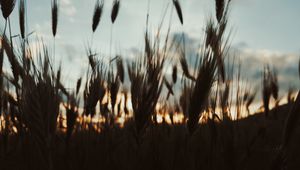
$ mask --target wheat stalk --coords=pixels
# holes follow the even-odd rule
[[[20,0],[19,5],[19,23],[22,40],[23,39],[25,38],[25,3],[24,1],[26,0]]]
[[[183,23],[183,19],[181,6],[179,2],[179,0],[173,0],[173,3],[175,7],[177,14],[181,23],[182,25]]]
[[[70,141],[70,140],[72,133],[73,132],[77,117],[78,117],[78,101],[76,101],[76,99],[74,95],[72,95],[68,97],[68,101],[66,105],[64,105],[66,110],[67,123],[66,142],[68,148]]]
[[[117,67],[117,73],[119,78],[122,83],[124,83],[124,78],[125,75],[124,71],[125,73],[124,68],[123,61],[121,57],[122,56],[117,56],[117,63],[116,61]]]
[[[270,76],[270,87],[273,98],[276,100],[278,99],[279,87],[278,83],[277,72],[274,70],[272,74]]]
[[[87,80],[84,91],[84,111],[85,115],[93,117],[96,113],[96,106],[99,101],[101,103],[103,99],[106,92],[105,86],[104,85],[104,81],[106,74],[102,63],[101,62],[99,66],[99,63],[96,68],[92,72],[90,78]]]
[[[202,60],[198,68],[198,74],[196,79],[195,84],[193,87],[189,105],[188,107],[188,111],[189,117],[187,124],[189,131],[191,134],[196,130],[198,123],[200,117],[203,111],[204,110],[208,100],[212,86],[215,80],[216,62],[216,60],[208,50],[207,52],[205,52]]]
[[[120,82],[119,78],[118,76],[114,76],[113,72],[112,74],[111,72],[108,77],[109,81],[108,82],[109,89],[110,91],[111,103],[112,107],[112,111],[114,114],[114,109],[116,104],[118,92],[119,92]]]
[[[14,8],[15,4],[15,0],[1,0],[0,3],[1,8],[2,12],[2,14],[5,20],[7,20],[10,15],[12,12]]]
[[[101,2],[98,0],[97,0],[95,5],[93,17],[92,28],[93,32],[95,32],[99,24],[102,14],[103,10],[104,2],[105,1],[101,0]]]
[[[58,0],[52,0],[51,6],[52,16],[52,33],[55,38],[57,32],[58,16]]]
[[[181,67],[183,72],[186,77],[194,81],[195,81],[195,77],[193,77],[190,73],[187,62],[185,56],[184,52],[182,52],[179,60],[180,60]]]
[[[288,90],[287,100],[288,104],[291,104],[292,103],[294,99],[293,95],[294,89],[290,87]]]
[[[270,71],[268,66],[267,65],[264,69],[263,75],[262,86],[263,90],[262,88],[262,93],[264,109],[266,116],[268,116],[269,110],[269,105],[271,93],[272,93],[270,87]]]
[[[149,36],[147,31],[145,34],[145,51],[148,57],[149,55],[149,57],[152,56],[151,42],[150,41]]]
[[[150,123],[151,117],[155,112],[157,103],[161,93],[163,85],[163,79],[162,72],[165,60],[165,56],[160,54],[159,50],[153,50],[151,57],[146,54],[141,58],[133,63],[127,67],[128,71],[129,78],[131,83],[131,98],[135,124],[135,128],[137,133],[137,137],[140,137]],[[150,44],[148,49],[151,49]]]
[[[229,117],[227,109],[229,106],[228,107],[229,103],[228,105],[230,90],[230,84],[231,84],[229,81],[225,83],[225,89],[222,91],[220,91],[220,96],[219,94],[220,98],[219,97],[220,101],[220,106],[222,110],[222,112],[223,118],[224,116]]]
[[[167,82],[169,81],[165,78],[167,77],[164,77],[164,83],[168,90],[168,96],[171,95],[169,94],[174,95],[174,92],[172,88],[173,88],[170,82]],[[169,97],[167,97],[167,98],[168,98]]]
[[[248,97],[246,103],[246,108],[249,116],[250,112],[249,108],[250,106],[253,102],[255,98],[257,91],[256,90],[252,92],[251,92]]]
[[[177,81],[177,66],[175,65],[174,64],[172,72],[172,77],[173,83],[174,85]]]
[[[223,16],[225,3],[225,0],[215,0],[216,4],[216,17],[219,23],[221,22]]]
[[[59,106],[61,99],[59,93],[60,70],[59,69],[56,76],[49,61],[49,55],[47,49],[43,49],[43,53],[39,53],[38,59],[40,64],[38,67],[34,65],[33,69],[29,74],[24,76],[21,89],[22,93],[20,98],[24,99],[19,101],[20,113],[21,111],[25,126],[29,129],[38,151],[43,153],[44,157],[41,157],[39,161],[46,163],[42,166],[52,169],[53,165],[52,158],[52,150],[51,150],[55,134],[56,134],[57,120],[59,112]]]
[[[118,15],[120,6],[120,0],[114,0],[113,3],[113,7],[111,13],[111,22],[114,23]]]
[[[78,95],[79,91],[81,86],[82,78],[80,78],[77,80],[76,87],[76,95]]]

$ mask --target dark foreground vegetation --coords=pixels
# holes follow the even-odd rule
[[[19,0],[20,43],[14,42],[11,33],[10,15],[14,8],[16,2],[12,0],[0,0],[1,9],[5,22],[4,32],[1,36],[0,59],[0,169],[10,170],[57,169],[126,169],[130,170],[153,169],[159,170],[176,169],[224,169],[228,170],[253,169],[300,169],[299,126],[300,96],[291,92],[287,95],[288,103],[284,105],[279,105],[281,99],[278,95],[279,88],[276,73],[267,66],[263,69],[261,90],[262,98],[262,112],[252,115],[249,108],[255,99],[257,90],[242,86],[239,66],[230,52],[226,31],[230,1],[216,0],[216,17],[207,21],[202,45],[194,59],[193,65],[186,60],[184,33],[180,39],[170,40],[170,28],[165,37],[160,36],[162,29],[153,38],[147,29],[145,35],[145,50],[133,61],[124,61],[123,56],[110,57],[108,65],[91,47],[87,48],[87,59],[89,63],[86,76],[79,79],[72,89],[66,88],[61,80],[63,73],[60,67],[54,67],[55,50],[52,55],[46,45],[34,52],[26,29],[26,0]],[[95,32],[101,19],[104,1],[96,1],[95,9],[92,21],[92,31]],[[58,25],[59,7],[57,0],[52,1],[52,33],[55,40]],[[121,4],[120,0],[114,0],[111,15],[112,24],[116,21]],[[179,0],[173,0],[171,10],[176,11],[180,22],[184,22]],[[172,67],[172,75],[168,76],[165,71],[168,67]],[[125,89],[126,76],[129,80],[129,89]],[[183,119],[175,121],[177,115],[184,115]],[[9,66],[3,64],[4,58],[8,60]],[[272,108],[268,105],[272,102],[276,105]],[[232,61],[232,64],[225,64],[225,61]],[[157,119],[163,114],[162,121]],[[8,67],[9,71],[3,70]]]
[[[184,124],[178,124],[172,125],[166,124],[150,125],[138,144],[133,132],[134,122],[127,122],[124,128],[112,127],[100,133],[94,130],[76,130],[70,139],[70,143],[66,145],[65,138],[65,133],[58,131],[52,142],[52,146],[49,150],[52,156],[51,161],[53,169],[73,169],[75,170],[88,169],[169,169],[175,170],[188,169],[275,169],[280,167],[279,163],[280,159],[286,159],[284,164],[287,169],[298,169],[300,156],[299,143],[299,128],[296,129],[295,135],[286,149],[284,157],[279,159],[278,156],[280,149],[286,112],[291,106],[285,105],[274,110],[270,113],[278,112],[278,119],[272,119],[265,121],[264,116],[259,114],[239,121],[223,121],[217,124],[201,124],[192,136],[188,133]],[[8,142],[6,154],[1,153],[1,164],[3,169],[44,169],[50,166],[45,158],[40,149],[45,148],[37,145],[33,140],[31,134],[26,134],[21,138],[16,134],[11,134],[8,139]],[[2,136],[0,145],[4,146],[4,140]]]

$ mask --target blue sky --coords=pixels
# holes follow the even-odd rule
[[[260,63],[250,68],[253,79],[261,70],[264,62],[268,62],[278,67],[278,70],[282,70],[281,77],[283,82],[293,83],[297,84],[296,71],[300,50],[300,40],[299,36],[300,30],[300,0],[232,0],[232,4],[229,23],[232,31],[231,42],[233,48],[241,58],[242,62],[246,60],[245,69],[247,69],[251,63]],[[85,47],[91,40],[92,34],[92,30],[91,26],[95,0],[59,0],[60,8],[57,39],[56,40],[57,52],[60,56],[67,74],[66,77],[76,77],[83,74],[86,67],[87,60],[85,56]],[[100,23],[93,40],[93,47],[100,53],[105,54],[109,54],[110,39],[111,29],[113,32],[113,37],[112,48],[113,54],[120,53],[126,55],[131,52],[133,48],[138,49],[143,49],[143,36],[145,29],[145,23],[148,0],[121,0],[121,6],[119,15],[113,27],[110,22],[110,13],[113,0],[105,0],[105,9]],[[204,30],[205,22],[210,16],[214,17],[214,0],[180,0],[184,18],[184,26],[180,24],[175,12],[172,17],[172,33],[185,32],[195,42],[200,43]],[[51,35],[51,0],[30,0],[28,3],[28,32],[35,31],[36,35],[43,38],[44,41],[51,46],[54,43]],[[167,4],[171,4],[171,0],[150,0],[150,29],[154,33],[162,19],[162,15],[166,8]],[[11,18],[13,25],[13,34],[19,34],[18,17],[17,5]],[[165,25],[169,24],[170,14],[170,8],[167,14]],[[4,25],[4,21],[1,17],[0,22],[2,28]]]
[[[233,0],[230,16],[230,24],[233,30],[232,41],[233,45],[241,45],[254,49],[265,49],[282,52],[300,53],[300,40],[298,36],[300,28],[300,21],[298,17],[300,16],[300,1],[296,0]],[[95,0],[59,0],[60,4],[60,12],[58,28],[59,43],[83,46],[85,41],[89,40],[91,36],[91,22]],[[121,0],[121,5],[120,14],[113,29],[114,48],[126,49],[142,45],[142,36],[145,29],[145,22],[148,0]],[[185,1],[181,0],[184,17],[184,26],[180,25],[175,14],[173,16],[172,31],[185,31],[189,33],[197,39],[200,38],[203,32],[204,21],[209,17],[214,15],[214,0],[191,0]],[[28,2],[28,13],[29,31],[35,31],[45,38],[50,35],[51,31],[50,6],[51,0],[32,0]],[[110,31],[111,27],[110,20],[110,11],[113,0],[106,0],[104,14],[99,27],[95,35],[95,42],[100,45],[107,45],[110,38]],[[167,5],[172,0],[150,0],[150,24],[153,30],[157,28],[163,12]],[[17,10],[14,10],[14,16],[11,21],[17,20]],[[18,22],[14,22],[16,25],[15,35],[18,33]],[[4,25],[4,21],[1,17],[1,25]]]

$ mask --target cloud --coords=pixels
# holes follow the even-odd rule
[[[229,52],[228,57],[225,61],[228,69],[231,69],[232,64],[234,63],[233,67],[236,74],[237,73],[238,65],[241,64],[241,82],[248,82],[249,85],[254,86],[260,87],[262,77],[262,73],[264,66],[268,64],[273,69],[277,72],[278,76],[278,81],[280,89],[282,95],[286,94],[286,93],[290,87],[294,87],[298,89],[300,86],[298,68],[299,58],[299,54],[293,53],[287,53],[266,49],[253,49],[248,46],[246,42],[241,42],[232,46]],[[189,64],[191,71],[196,57],[196,53],[199,46],[202,42],[185,33],[186,45],[187,49],[186,54],[187,60]],[[183,33],[174,33],[172,37],[180,37]]]
[[[40,24],[39,23],[35,24],[33,28],[34,34],[32,35],[33,37],[36,36],[38,38],[43,38],[41,39],[47,43],[49,43],[49,41],[53,39],[52,33],[51,30],[51,21],[45,21]],[[59,33],[58,33],[56,37],[57,39],[61,39],[61,37]]]
[[[62,5],[71,5],[71,1],[69,0],[61,0]]]
[[[299,55],[292,53],[281,53],[281,52],[264,49],[260,50],[255,50],[247,48],[243,48],[241,49],[233,49],[233,51],[238,51],[237,54],[240,58],[242,66],[242,70],[241,71],[244,76],[249,81],[254,84],[260,84],[263,68],[268,63],[278,74],[278,80],[280,88],[284,93],[291,87],[299,87],[298,68]]]
[[[71,1],[72,0],[61,0],[61,9],[62,13],[69,17],[74,17],[77,11],[76,7],[75,7]]]

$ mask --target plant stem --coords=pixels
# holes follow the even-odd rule
[[[54,50],[53,55],[53,63],[55,66],[55,59],[56,55],[55,44],[55,38],[54,36],[53,42],[53,46]]]
[[[10,19],[8,16],[8,20],[9,30],[10,35],[11,49],[12,54],[13,52],[13,43],[12,39],[11,28]]]
[[[111,24],[111,28],[110,37],[110,46],[109,59],[109,70],[110,72],[110,68],[112,56],[111,57],[112,51],[112,46],[113,32],[113,24]]]

